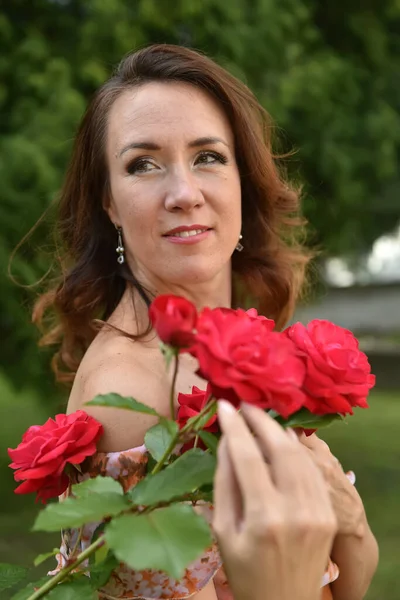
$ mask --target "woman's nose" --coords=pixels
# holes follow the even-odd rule
[[[185,211],[189,211],[204,204],[204,198],[195,176],[188,170],[182,170],[177,173],[171,175],[169,179],[167,192],[165,198],[165,206],[168,211],[177,211],[181,210]]]

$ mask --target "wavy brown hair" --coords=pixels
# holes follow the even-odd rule
[[[99,89],[90,103],[79,128],[60,198],[56,228],[60,277],[35,303],[33,318],[45,333],[40,343],[59,345],[52,364],[58,380],[72,380],[83,355],[96,334],[96,319],[107,320],[120,301],[127,285],[132,285],[148,303],[148,295],[126,265],[118,266],[116,259],[116,231],[104,209],[109,197],[109,176],[105,150],[108,116],[113,103],[126,90],[154,81],[185,82],[204,90],[220,104],[228,117],[234,134],[237,161],[241,179],[243,252],[234,252],[232,260],[234,292],[234,305],[238,306],[250,301],[262,313],[275,320],[279,329],[290,317],[303,282],[309,254],[302,245],[304,222],[299,213],[299,194],[282,176],[272,150],[271,132],[273,127],[269,116],[246,86],[206,56],[187,48],[171,45],[152,45],[130,54],[123,59],[116,71]],[[45,317],[50,312],[53,317],[50,321]]]

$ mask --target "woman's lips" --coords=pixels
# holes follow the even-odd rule
[[[208,237],[212,230],[202,228],[204,229],[196,229],[177,231],[173,233],[163,236],[169,241],[173,243],[180,244],[192,244],[200,242]]]

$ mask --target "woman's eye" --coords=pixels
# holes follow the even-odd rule
[[[227,162],[227,158],[221,154],[217,152],[214,152],[208,151],[206,152],[201,152],[198,156],[196,160],[196,163],[205,164],[215,164],[216,162],[222,164],[226,164]]]
[[[127,165],[127,172],[132,175],[137,174],[146,173],[156,168],[154,164],[149,159],[141,158],[135,160]]]

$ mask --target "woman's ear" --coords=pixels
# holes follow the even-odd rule
[[[105,194],[103,199],[102,206],[104,210],[107,214],[110,220],[113,224],[117,226],[120,222],[117,210],[114,202],[112,197],[107,194],[108,195]]]

